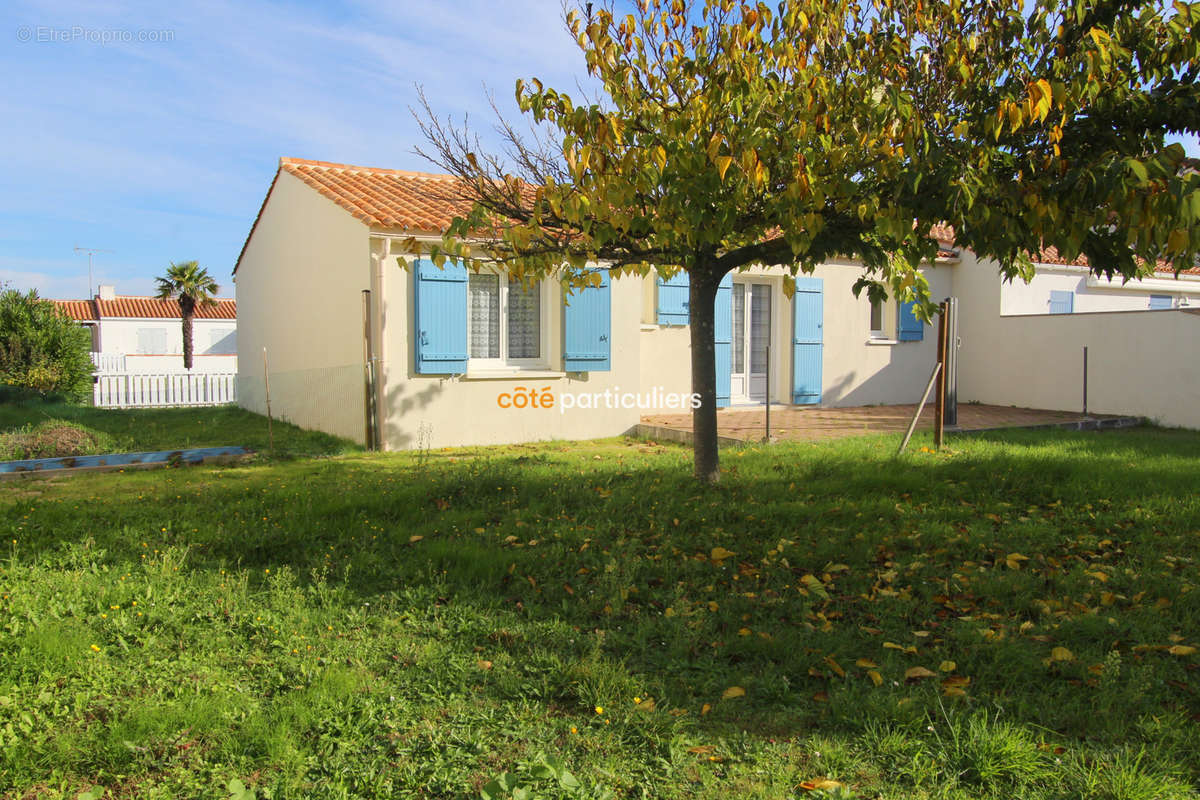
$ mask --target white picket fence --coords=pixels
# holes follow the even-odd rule
[[[121,408],[208,406],[234,403],[237,399],[237,373],[194,373],[149,374],[122,373],[118,374],[98,374],[94,384],[93,403],[96,407]]]
[[[93,352],[90,354],[97,373],[120,373],[126,371],[126,355],[117,353],[103,353]]]

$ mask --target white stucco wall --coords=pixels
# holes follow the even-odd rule
[[[239,405],[259,413],[267,411],[263,375],[263,348],[268,355],[272,413],[303,427],[322,430],[360,442],[364,441],[364,410],[362,290],[370,288],[368,227],[287,172],[280,173],[234,277],[238,304],[239,376]]]
[[[996,317],[979,326],[975,335],[984,339],[963,347],[968,354],[964,361],[975,361],[978,367],[964,380],[960,369],[960,400],[1081,412],[1084,388],[1083,348],[1088,347],[1087,389],[1089,413],[1140,415],[1166,425],[1200,429],[1200,361],[1194,357],[1200,345],[1200,311],[1177,310],[1153,312],[1104,312],[1085,314]],[[987,346],[988,336],[992,342],[1003,342],[1003,347]]]
[[[126,371],[143,373],[184,371],[182,356],[183,347],[181,321],[176,319],[151,318],[141,319],[106,319],[99,322],[98,352],[102,354],[125,355]],[[195,319],[193,325],[194,359],[193,372],[237,372],[237,320],[217,320]],[[139,333],[143,331],[153,331],[157,340],[166,346],[161,354],[143,352],[144,339]]]
[[[1100,312],[1053,315],[1046,314],[1000,315],[1002,288],[994,261],[979,262],[969,253],[963,253],[963,263],[955,274],[954,289],[960,308],[959,401],[1081,412],[1083,405],[1083,348],[1088,346],[1088,410],[1094,413],[1140,415],[1167,425],[1200,428],[1200,407],[1193,399],[1200,396],[1200,360],[1194,356],[1200,346],[1200,314],[1196,310]]]
[[[1200,307],[1200,279],[1183,275],[1179,280],[1167,276],[1124,283],[1119,279],[1111,281],[1091,276],[1085,268],[1050,265],[1036,265],[1038,272],[1029,284],[1019,280],[1004,284],[1001,293],[1001,314],[1008,315],[1048,314],[1051,291],[1067,291],[1075,293],[1073,313],[1088,313],[1114,311],[1148,310],[1150,295],[1171,295],[1176,308],[1184,298],[1191,307]]]
[[[871,339],[870,330],[870,303],[865,293],[856,299],[851,288],[862,272],[862,266],[849,261],[820,265],[811,276],[823,279],[824,335],[821,406],[843,406],[914,403],[920,398],[936,359],[936,326],[926,326],[924,339],[918,343]],[[691,379],[689,329],[685,326],[642,325],[640,335],[642,355],[641,380],[643,391],[654,385],[664,385],[675,391],[690,391]],[[759,267],[734,275],[734,281],[765,281],[772,286],[771,345],[771,399],[777,403],[792,403],[792,357],[793,303],[783,293],[783,269]],[[953,266],[942,265],[922,270],[931,284],[932,297],[937,301],[949,295]],[[885,313],[885,327],[894,337],[897,324],[897,304],[891,299]],[[644,279],[653,288],[654,277]]]
[[[466,376],[417,375],[413,370],[414,276],[397,266],[394,256],[388,255],[380,238],[373,247],[373,262],[382,264],[382,326],[383,394],[380,405],[384,409],[383,438],[387,449],[405,449],[582,439],[621,435],[637,424],[641,413],[635,408],[563,409],[563,393],[590,394],[638,392],[640,361],[638,334],[641,309],[641,287],[638,279],[626,277],[611,281],[611,370],[606,372],[562,373],[562,307],[559,286],[548,283],[542,288],[544,369],[483,377],[469,367]],[[502,393],[511,393],[521,387],[554,394],[556,401],[554,408],[501,408],[497,400]]]

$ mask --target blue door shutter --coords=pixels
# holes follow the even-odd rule
[[[665,281],[661,276],[657,277],[657,323],[661,325],[687,325],[689,321],[689,301],[690,293],[688,273],[681,271]]]
[[[419,259],[414,262],[416,290],[415,313],[416,320],[415,333],[416,374],[461,374],[466,372],[468,354],[467,337],[467,271],[465,267],[447,262],[442,269],[426,259]]]
[[[898,335],[899,341],[923,341],[924,323],[917,318],[914,312],[916,304],[913,300],[900,304]]]
[[[1173,308],[1173,297],[1170,295],[1150,295],[1149,302],[1149,308],[1152,310],[1164,310]]]
[[[611,317],[611,304],[610,281],[607,271],[599,271],[601,286],[576,289],[574,294],[564,297],[563,319],[564,339],[564,370],[573,372],[588,371],[609,371],[611,367],[610,353]]]
[[[1068,291],[1056,291],[1050,291],[1049,313],[1054,314],[1066,314],[1073,313],[1073,306],[1074,292]]]
[[[823,279],[797,276],[794,300],[793,359],[793,404],[819,404],[822,396],[823,325]]]
[[[714,312],[714,331],[716,374],[716,407],[729,407],[731,394],[732,319],[732,274],[728,273],[721,281],[716,294]]]

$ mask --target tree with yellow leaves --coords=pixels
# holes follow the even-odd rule
[[[702,400],[694,415],[696,476],[705,483],[718,480],[714,303],[723,276],[756,264],[781,265],[794,277],[835,256],[860,258],[865,270],[854,291],[918,301],[926,316],[934,311],[918,266],[937,255],[931,226],[950,223],[960,246],[997,261],[1008,278],[1033,274],[1029,254],[1053,245],[1068,259],[1086,253],[1094,272],[1136,277],[1164,258],[1178,268],[1193,266],[1200,247],[1200,174],[1182,169],[1184,150],[1164,143],[1167,133],[1200,131],[1200,3],[1075,0],[828,0],[786,0],[774,6],[719,0],[640,0],[630,14],[619,14],[615,5],[572,7],[565,18],[603,95],[583,103],[534,79],[515,86],[519,107],[541,127],[529,138],[501,119],[506,154],[486,154],[469,130],[440,121],[427,102],[419,120],[432,148],[427,156],[455,177],[471,212],[455,220],[431,255],[435,262],[499,263],[519,277],[554,276],[576,288],[594,283],[597,263],[614,274],[688,273],[693,387]]]

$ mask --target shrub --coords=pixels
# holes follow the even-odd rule
[[[90,358],[91,341],[89,333],[63,313],[50,301],[39,298],[35,290],[24,293],[11,289],[0,290],[0,384],[31,392],[39,396],[62,395],[79,402],[87,396],[93,370]]]

